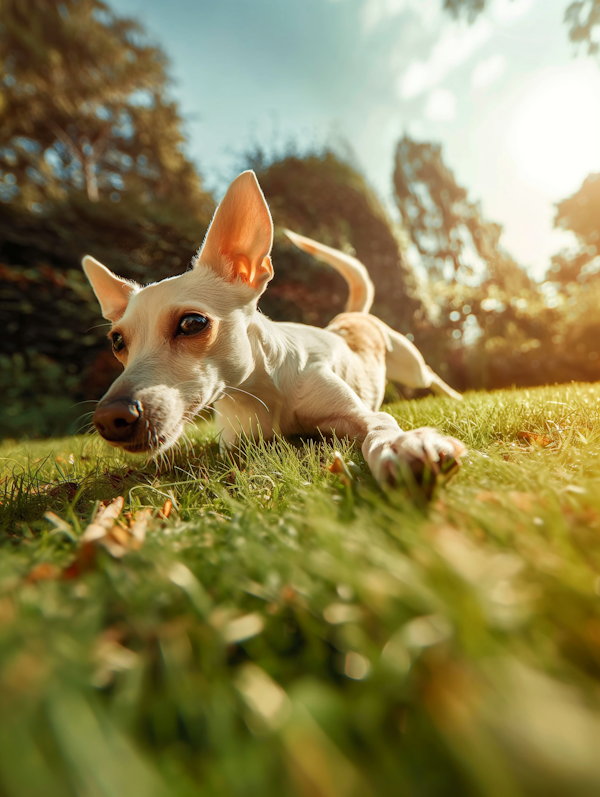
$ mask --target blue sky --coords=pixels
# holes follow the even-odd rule
[[[174,93],[185,119],[190,153],[218,195],[235,174],[242,152],[253,142],[281,150],[290,139],[302,146],[329,141],[346,141],[367,178],[391,207],[391,181],[394,145],[405,130],[418,139],[442,142],[447,161],[473,198],[481,200],[486,217],[504,224],[504,246],[536,275],[541,277],[553,253],[569,240],[563,233],[551,231],[555,202],[575,191],[589,172],[600,171],[600,62],[575,56],[562,20],[568,0],[490,0],[488,10],[471,26],[454,21],[441,10],[442,0],[176,0],[112,0],[116,12],[137,18],[171,58]]]

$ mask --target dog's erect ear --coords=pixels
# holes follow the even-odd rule
[[[88,254],[82,261],[82,266],[87,277],[101,306],[102,314],[105,319],[115,322],[124,314],[130,298],[133,293],[137,292],[138,288],[136,284],[115,275],[107,268]]]
[[[208,231],[203,245],[196,259],[196,265],[211,267],[228,281],[241,280],[262,293],[266,286],[273,276],[273,271],[270,256],[273,240],[273,224],[267,204],[254,172],[246,170],[234,180],[216,211]]]

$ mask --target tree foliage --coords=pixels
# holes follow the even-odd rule
[[[404,226],[420,255],[423,264],[432,278],[467,278],[478,273],[479,277],[506,278],[508,271],[522,281],[527,279],[522,271],[500,246],[501,226],[483,219],[479,204],[470,200],[466,190],[457,183],[453,173],[445,163],[440,145],[429,142],[417,142],[405,135],[397,144],[393,177],[396,199]]]
[[[574,43],[586,46],[589,54],[597,55],[600,50],[600,43],[597,38],[597,30],[600,26],[600,0],[577,0],[568,6],[565,13],[565,21],[569,28],[569,37]]]
[[[600,272],[600,174],[589,174],[579,190],[572,196],[558,203],[555,223],[556,227],[573,232],[577,240],[577,247],[572,251],[564,251],[555,256],[552,261],[552,278],[563,284],[574,282],[584,283],[591,280],[598,281],[598,272]]]
[[[160,49],[149,45],[139,24],[115,15],[102,0],[65,0],[61,3],[44,0],[3,0],[0,33],[0,167],[4,177],[0,185],[0,200],[17,201],[38,212],[76,192],[84,192],[90,202],[132,196],[144,204],[160,205],[175,215],[179,211],[203,213],[207,200],[195,168],[182,152],[183,137],[181,121],[175,104],[169,100],[166,58]]]
[[[469,21],[473,21],[482,11],[484,11],[488,4],[487,0],[443,0],[443,8],[457,17],[464,15]]]
[[[596,55],[600,52],[600,42],[597,35],[597,31],[600,26],[600,0],[576,0],[567,6],[564,17],[568,30],[568,34],[571,41],[576,44],[581,44],[586,47],[589,54]],[[443,7],[456,17],[465,16],[469,22],[473,22],[479,14],[487,8],[489,0],[443,0]]]

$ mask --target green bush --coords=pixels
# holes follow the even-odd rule
[[[80,431],[85,424],[85,404],[74,405],[73,396],[77,394],[80,380],[64,366],[40,354],[31,351],[25,354],[0,355],[0,438],[27,438],[45,436],[59,436]]]

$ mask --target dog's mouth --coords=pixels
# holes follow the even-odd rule
[[[132,454],[159,455],[176,445],[184,430],[185,423],[193,418],[203,406],[197,401],[191,406],[172,406],[172,402],[163,399],[159,401],[151,400],[142,393],[129,393],[116,397],[101,401],[96,409],[93,421],[101,437],[112,446]]]
[[[121,448],[128,453],[135,454],[149,453],[158,452],[162,445],[148,445],[147,443],[131,444],[125,444],[111,443]]]
[[[137,439],[124,441],[113,440],[100,434],[110,445],[120,448],[128,453],[135,454],[157,454],[165,451],[175,445],[180,435],[174,431],[172,434],[163,434],[148,430],[145,436]]]

